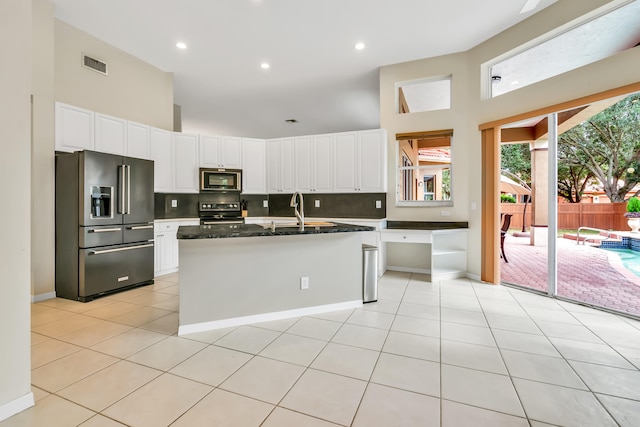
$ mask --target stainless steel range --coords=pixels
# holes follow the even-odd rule
[[[241,214],[240,192],[226,192],[228,193],[206,194],[200,194],[198,207],[200,220],[201,225],[243,224],[244,220]]]

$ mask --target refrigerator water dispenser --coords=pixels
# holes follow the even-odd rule
[[[104,187],[93,185],[91,187],[91,218],[113,218],[113,208],[112,201],[113,187]]]

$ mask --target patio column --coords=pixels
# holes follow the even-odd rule
[[[531,222],[530,245],[537,246],[543,247],[548,245],[548,226],[549,222],[548,215],[548,140],[537,140],[530,144],[531,152],[532,184]]]

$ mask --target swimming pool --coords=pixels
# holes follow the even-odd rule
[[[623,265],[626,269],[632,272],[637,276],[640,277],[640,252],[629,249],[618,249],[602,248],[604,250],[618,254]]]

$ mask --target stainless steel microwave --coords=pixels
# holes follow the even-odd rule
[[[242,171],[238,169],[229,169],[219,168],[215,169],[207,168],[200,168],[200,192],[220,192],[231,191],[240,192],[242,189]]]

